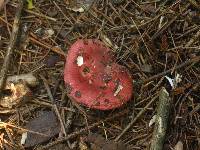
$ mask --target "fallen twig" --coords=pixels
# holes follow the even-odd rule
[[[10,64],[11,60],[10,60],[13,53],[16,42],[19,32],[19,28],[21,15],[23,8],[24,4],[24,0],[20,0],[19,3],[19,8],[18,6],[14,21],[13,26],[12,32],[9,44],[7,50],[6,56],[5,56],[4,60],[0,74],[0,94],[1,92],[2,91],[4,87],[6,82],[7,74]]]
[[[150,150],[161,150],[163,149],[163,145],[165,140],[166,130],[167,130],[169,114],[170,110],[171,100],[169,96],[169,94],[163,86],[159,94],[159,100],[157,112],[156,116],[156,120],[153,134],[151,144]]]
[[[65,129],[63,120],[61,118],[60,111],[59,113],[58,108],[56,104],[55,105],[55,101],[51,92],[51,90],[49,86],[47,81],[43,75],[40,75],[40,76],[44,83],[44,85],[47,91],[47,93],[49,97],[49,98],[51,101],[53,105],[53,109],[57,116],[61,126],[61,131],[65,137],[67,135]]]

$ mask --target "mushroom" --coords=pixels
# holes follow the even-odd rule
[[[68,95],[71,99],[88,107],[91,108],[103,110],[107,110],[117,108],[121,106],[128,101],[129,101],[132,95],[133,86],[131,76],[126,68],[114,62],[114,56],[112,52],[109,48],[105,47],[103,43],[99,40],[87,39],[83,40],[79,39],[72,45],[68,52],[68,53],[64,70],[64,79]]]

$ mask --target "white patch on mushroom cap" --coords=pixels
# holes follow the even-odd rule
[[[82,66],[84,61],[83,58],[83,56],[78,56],[77,59],[77,64],[78,66]]]
[[[119,92],[123,89],[123,86],[119,84],[114,94],[114,96],[117,96]]]
[[[89,80],[89,84],[92,84],[92,80]]]

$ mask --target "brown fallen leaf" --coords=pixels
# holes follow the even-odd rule
[[[60,126],[56,116],[53,111],[41,111],[39,117],[33,119],[29,121],[25,127],[27,129],[38,133],[28,132],[27,135],[27,139],[26,139],[24,147],[32,147],[36,145],[40,144],[47,141],[51,138],[59,134],[60,130]],[[36,134],[39,133],[41,134]]]

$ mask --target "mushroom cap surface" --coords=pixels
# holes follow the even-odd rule
[[[133,85],[131,77],[128,71],[125,67],[118,64],[114,62],[114,56],[112,52],[109,48],[105,47],[103,43],[99,40],[87,39],[79,39],[72,45],[68,52],[65,65],[64,72],[64,79],[67,90],[68,95],[71,99],[88,107],[101,110],[107,110],[116,108],[121,106],[125,103],[130,100],[132,95]]]

